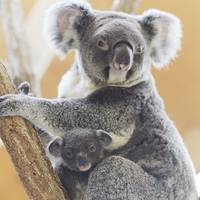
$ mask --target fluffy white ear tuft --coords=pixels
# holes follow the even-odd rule
[[[180,49],[181,45],[182,30],[180,20],[175,16],[171,14],[157,10],[153,9],[145,12],[139,17],[139,21],[142,27],[142,28],[145,32],[145,34],[150,46],[150,54],[152,59],[152,63],[154,64],[156,68],[161,69],[161,68],[169,63],[169,61],[175,57],[178,50]]]
[[[47,39],[50,43],[57,51],[60,55],[64,55],[67,53],[69,49],[72,49],[77,48],[78,44],[78,34],[81,30],[80,29],[85,26],[90,15],[89,14],[92,10],[90,6],[87,2],[79,0],[66,0],[57,3],[53,5],[47,10],[44,22],[44,32]]]

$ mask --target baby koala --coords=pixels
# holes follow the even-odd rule
[[[55,167],[55,171],[69,195],[70,199],[75,200],[82,199],[87,185],[89,174],[93,167],[101,161],[109,152],[109,148],[113,141],[112,135],[107,132],[102,130],[82,129],[74,129],[69,131],[61,138],[57,138],[50,142],[47,148],[47,152],[55,157],[59,159]]]

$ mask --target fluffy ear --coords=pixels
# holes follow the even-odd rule
[[[60,157],[61,156],[60,149],[61,151],[62,140],[63,142],[62,138],[57,138],[55,139],[49,143],[48,147],[47,148],[49,153],[54,156],[56,157]]]
[[[97,129],[96,134],[100,141],[103,146],[107,146],[111,144],[112,140],[112,138],[109,133],[103,130],[98,130]]]
[[[87,26],[87,25],[91,11],[92,10],[89,4],[84,1],[74,0],[67,0],[56,3],[47,10],[44,23],[45,27],[44,31],[47,38],[50,42],[56,49],[61,55],[66,54],[69,49],[73,49],[78,47],[78,33],[81,32],[81,29]]]
[[[161,68],[167,64],[172,59],[176,56],[177,50],[179,50],[181,45],[181,39],[182,33],[181,28],[181,24],[178,18],[175,16],[171,14],[164,12],[156,10],[149,10],[145,12],[139,17],[139,21],[141,25],[149,45],[150,45],[150,53],[152,61],[152,62],[157,68]]]

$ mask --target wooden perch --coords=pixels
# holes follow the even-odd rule
[[[30,82],[33,88],[33,92],[35,95],[39,95],[40,91],[39,86],[39,82],[36,77],[33,70],[32,58],[31,53],[28,42],[26,36],[23,17],[22,11],[19,0],[1,0],[0,10],[2,23],[3,27],[4,36],[7,48],[8,55],[9,71],[11,74],[13,80],[16,85],[19,85],[21,82],[26,81]]]
[[[114,0],[112,8],[112,10],[125,12],[130,14],[131,13],[135,13],[136,10],[140,2],[140,0]]]
[[[0,136],[10,155],[21,180],[26,190],[28,195],[31,200],[67,200],[68,198],[64,196],[64,193],[61,186],[60,182],[54,174],[53,170],[49,161],[45,155],[45,152],[41,144],[36,132],[28,121],[22,119],[18,117],[9,117],[4,119],[0,119]],[[14,93],[16,92],[12,83],[8,75],[4,66],[0,63],[0,96],[9,93]]]

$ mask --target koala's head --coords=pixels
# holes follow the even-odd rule
[[[112,84],[117,84],[130,83],[135,81],[145,74],[150,71],[151,64],[153,64],[159,68],[166,65],[171,59],[175,57],[177,51],[180,47],[181,30],[181,26],[177,17],[168,13],[155,10],[149,10],[140,15],[129,15],[124,13],[108,11],[101,11],[93,10],[88,3],[80,1],[73,1],[67,0],[53,5],[48,11],[46,17],[46,30],[50,40],[54,47],[61,53],[66,54],[71,49],[77,49],[79,53],[78,64],[82,65],[83,69],[90,79],[97,83]]]
[[[102,130],[77,129],[75,129],[68,132],[61,138],[57,138],[50,143],[47,148],[49,153],[54,156],[57,157],[61,158],[63,162],[63,164],[71,170],[76,171],[86,171],[99,162],[103,155],[103,153],[106,147],[111,144],[112,140],[112,137],[106,132]]]

